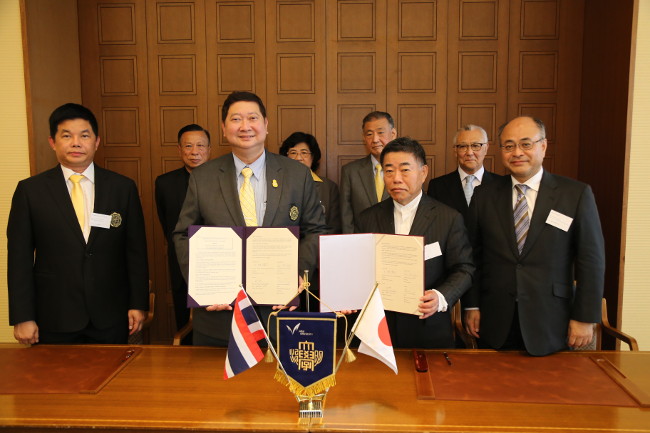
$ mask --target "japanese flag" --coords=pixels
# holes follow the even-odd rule
[[[367,303],[365,308],[361,313],[355,324],[356,329],[355,334],[361,341],[358,350],[361,353],[377,358],[388,366],[397,374],[398,372],[389,331],[386,320],[384,309],[379,290],[374,289]]]

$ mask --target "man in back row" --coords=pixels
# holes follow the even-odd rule
[[[604,280],[605,257],[603,236],[593,193],[587,184],[546,172],[542,166],[547,144],[545,127],[541,120],[529,117],[518,117],[504,125],[499,132],[502,162],[511,173],[477,189],[470,206],[467,223],[477,268],[473,286],[463,299],[464,307],[475,308],[465,312],[467,331],[479,339],[479,346],[497,349],[526,350],[533,355],[544,355],[567,348],[582,348],[592,341],[594,324],[600,320]]]
[[[362,122],[363,139],[369,155],[363,158],[353,161],[342,168],[340,189],[341,205],[342,230],[344,234],[354,233],[356,224],[362,211],[387,198],[388,194],[384,186],[383,173],[379,159],[384,146],[398,135],[393,120],[389,113],[378,111],[374,111],[365,116]]]
[[[489,183],[498,176],[485,170],[483,163],[489,147],[487,134],[485,130],[479,126],[468,124],[459,129],[454,136],[453,141],[454,152],[458,162],[457,169],[447,174],[433,179],[429,182],[428,195],[457,210],[465,219],[475,187]]]
[[[178,133],[178,147],[179,155],[183,163],[183,167],[163,174],[157,177],[155,183],[155,198],[158,216],[167,242],[167,247],[168,268],[171,286],[177,330],[183,327],[189,320],[190,311],[187,306],[187,284],[183,278],[178,262],[172,236],[173,231],[176,225],[185,197],[191,171],[206,162],[210,156],[210,135],[207,130],[196,124],[190,124],[181,128]],[[189,335],[187,340],[191,341]]]

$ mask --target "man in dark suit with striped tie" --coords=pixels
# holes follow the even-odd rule
[[[604,241],[594,196],[589,185],[547,172],[542,166],[547,144],[545,125],[541,120],[528,117],[517,117],[503,126],[499,134],[502,162],[512,173],[477,189],[471,202],[467,222],[477,270],[472,287],[463,299],[465,307],[474,308],[466,311],[466,325],[468,332],[478,338],[480,346],[498,349],[526,349],[530,354],[540,356],[568,348],[582,348],[592,341],[594,324],[600,320],[605,268]]]

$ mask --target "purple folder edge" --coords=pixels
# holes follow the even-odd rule
[[[230,228],[243,240],[251,236],[254,231],[260,227],[245,227],[235,226]],[[218,227],[220,226],[197,225],[190,225],[188,229],[188,238],[190,238],[203,227]],[[201,305],[188,294],[187,301],[187,308],[198,308],[205,307],[208,305]],[[295,237],[299,239],[299,226],[289,226],[287,227],[273,227],[276,228],[284,228],[289,230]],[[246,287],[246,261],[245,259],[242,268],[243,275],[242,276],[243,286]],[[296,296],[292,301],[287,304],[288,307],[300,305],[299,297]],[[246,257],[246,242],[243,242],[242,253],[243,257]],[[249,294],[249,299],[251,300],[251,304],[255,306],[258,305]],[[234,306],[236,299],[235,297],[230,305]]]

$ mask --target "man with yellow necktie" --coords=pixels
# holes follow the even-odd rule
[[[181,270],[187,280],[189,261],[189,245],[187,233],[189,226],[198,224],[224,227],[239,226],[254,226],[275,227],[300,226],[299,255],[299,270],[315,271],[318,254],[318,235],[327,233],[325,218],[310,170],[301,163],[264,150],[268,124],[265,106],[258,96],[249,92],[233,92],[225,100],[222,109],[222,131],[231,148],[231,153],[207,162],[191,172],[186,198],[173,237]],[[195,308],[193,314],[193,345],[227,346],[232,319],[232,308],[228,305],[214,305],[206,308]]]
[[[144,313],[148,308],[148,281],[147,256],[143,214],[135,182],[130,179],[95,165],[93,159],[100,142],[96,118],[91,111],[81,105],[69,103],[55,109],[50,117],[50,145],[56,155],[59,166],[19,182],[13,197],[7,230],[8,244],[8,266],[9,316],[16,340],[24,344],[117,344],[126,343],[128,336],[141,329]]]
[[[365,116],[362,122],[363,140],[369,155],[363,158],[351,162],[342,167],[340,189],[342,225],[343,233],[354,233],[361,212],[388,197],[384,184],[382,167],[379,161],[380,155],[385,145],[398,136],[391,116],[388,112],[374,111]]]

